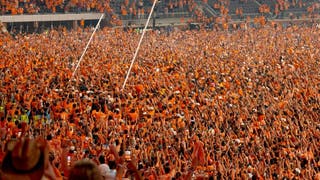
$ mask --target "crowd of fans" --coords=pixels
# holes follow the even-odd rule
[[[146,16],[150,11],[153,0],[123,0],[119,1],[105,0],[92,0],[88,1],[82,0],[2,0],[0,3],[1,14],[27,14],[48,13],[89,12],[106,12],[110,14],[116,13],[125,17],[137,18]],[[273,2],[262,0],[258,0],[257,3],[260,3],[260,7],[256,9],[258,13],[266,14],[271,13],[277,15],[281,12],[285,11],[292,7],[304,8],[306,15],[313,15],[313,12],[319,10],[320,6],[319,2],[315,2],[311,4],[301,0],[294,0],[290,1],[278,0]],[[159,1],[158,6],[164,14],[172,13],[177,10],[186,11],[190,13],[196,13],[198,4],[193,0],[165,0],[163,1]],[[205,3],[207,3],[219,12],[221,16],[227,15],[229,11],[229,7],[233,2],[229,0],[221,0],[215,1],[201,0]],[[242,8],[240,6],[237,10],[236,14],[242,15],[244,13]],[[248,3],[248,0],[238,0],[242,3]]]
[[[169,34],[158,31],[148,31],[125,88],[121,88],[140,35],[135,31],[103,28],[97,32],[77,72],[72,76],[81,54],[91,34],[91,29],[77,30],[54,29],[42,34],[19,34],[14,37],[2,34],[0,40],[0,133],[1,141],[0,158],[3,163],[1,176],[9,179],[13,175],[30,172],[33,167],[43,167],[36,171],[46,177],[78,179],[83,173],[89,176],[100,172],[104,178],[169,179],[205,178],[230,179],[293,179],[320,179],[320,63],[320,33],[316,26],[301,26],[295,25],[285,28],[279,25],[268,24],[260,28],[237,29],[233,31],[181,31],[177,29]],[[28,160],[32,162],[19,164],[19,162]],[[35,141],[31,139],[46,139]]]
[[[320,6],[319,2],[315,1],[312,3],[302,0],[290,0],[292,1],[284,0],[276,0],[272,1],[268,0],[257,0],[256,2],[260,4],[259,9],[258,7],[257,11],[263,14],[272,13],[275,15],[279,15],[281,11],[282,12],[289,10],[290,8],[294,8],[298,7],[299,8],[303,8],[306,12],[305,16],[312,16],[315,11],[319,10]],[[223,16],[224,12],[228,11],[228,8],[232,2],[233,1],[227,0],[219,0],[209,4],[215,9],[221,10],[220,11]],[[254,0],[240,0],[238,1],[244,4],[249,2],[250,1],[256,1]],[[241,7],[239,7],[238,11],[243,11]]]
[[[153,1],[151,0],[120,0],[115,1],[105,0],[92,0],[88,1],[84,0],[2,0],[0,3],[0,14],[3,15],[9,14],[14,15],[30,14],[57,13],[76,13],[97,12],[104,13],[108,14],[108,16],[112,25],[121,25],[121,19],[138,19],[146,18],[150,12]],[[179,0],[167,1],[168,0],[158,3],[156,12],[160,12],[164,14],[165,17],[170,17],[174,16],[174,11],[179,11],[189,13],[194,13],[199,16],[199,10],[197,10],[195,0]]]
[[[80,0],[3,0],[0,2],[1,12],[3,14],[24,14],[24,13],[28,14],[45,13],[54,13],[58,12],[62,13],[73,12],[112,12],[112,8],[110,6],[110,0],[92,0],[88,1]]]
[[[26,13],[30,14],[41,13],[54,13],[61,12],[59,13],[76,12],[106,12],[110,13],[114,11],[112,9],[120,7],[121,11],[116,13],[120,13],[123,15],[130,15],[137,16],[145,13],[143,11],[150,11],[151,6],[154,2],[151,0],[124,0],[120,1],[104,0],[92,0],[88,1],[82,0],[4,0],[0,2],[1,13],[4,14],[13,14],[13,15]],[[168,1],[160,2],[164,5],[163,7],[163,11],[168,12],[172,12],[176,9],[182,9],[188,7],[189,4],[194,4],[194,0],[172,0]],[[114,3],[115,7],[111,7]]]
[[[229,11],[232,5],[233,1],[227,0],[202,0],[202,2],[211,6],[216,12],[215,16],[208,15],[198,1],[192,0],[165,0],[161,1],[158,1],[154,11],[157,17],[161,14],[161,17],[180,17],[183,23],[185,17],[191,18],[187,22],[195,21],[205,23],[216,23],[225,26],[234,18],[244,20],[249,18],[255,18],[255,21],[265,21],[269,16],[278,17],[283,12],[291,12],[287,15],[291,18],[318,18],[319,16],[320,3],[318,2],[309,3],[302,0],[294,0],[290,1],[278,0],[273,2],[261,0],[239,0],[240,4],[252,3],[259,4],[255,13],[247,14],[246,9],[240,6],[236,8],[234,13]],[[3,0],[0,3],[0,10],[2,15],[7,14],[17,15],[28,14],[51,13],[65,13],[74,12],[78,13],[89,12],[101,12],[106,13],[110,25],[115,26],[120,26],[123,24],[123,20],[134,19],[142,19],[147,18],[154,0],[123,0],[119,1],[105,0],[91,0],[89,1],[79,0]],[[299,15],[290,11],[290,8],[297,8],[302,8],[302,9]]]

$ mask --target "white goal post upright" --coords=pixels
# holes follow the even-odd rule
[[[125,87],[130,74],[132,68],[135,61],[137,55],[139,51],[140,47],[141,44],[145,34],[147,28],[153,12],[156,4],[157,0],[154,0],[151,10],[146,23],[142,32],[142,34],[136,50],[132,60],[129,68],[127,72],[126,77],[125,79],[121,90],[123,90]]]

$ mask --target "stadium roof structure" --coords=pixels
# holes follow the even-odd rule
[[[0,21],[4,23],[13,22],[39,22],[58,21],[65,21],[84,20],[98,20],[101,15],[101,13],[68,13],[66,14],[35,14],[29,15],[31,14],[21,15],[4,15],[0,16]]]

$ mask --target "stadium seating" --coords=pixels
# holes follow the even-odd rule
[[[206,3],[218,12],[217,16],[230,15],[234,19],[239,18],[238,10],[241,9],[241,14],[252,17],[259,16],[260,12],[259,8],[263,5],[269,7],[270,13],[264,14],[268,16],[275,15],[279,15],[288,17],[290,14],[294,14],[298,15],[315,13],[319,14],[319,2],[316,0],[302,0],[294,1],[272,0],[163,0],[158,2],[155,11],[158,17],[182,17],[194,15],[196,17],[201,16],[199,12],[199,4]],[[80,0],[57,0],[35,1],[20,1],[2,0],[0,3],[0,10],[2,15],[8,14],[17,15],[21,14],[56,13],[70,13],[93,12],[106,12],[121,19],[135,19],[146,18],[152,6],[152,0],[94,0],[90,1]]]

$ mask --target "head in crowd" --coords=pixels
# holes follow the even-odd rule
[[[70,180],[101,180],[103,179],[100,171],[99,168],[93,161],[89,160],[81,160],[77,162],[76,162],[70,170],[69,179]]]

